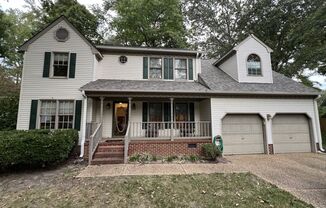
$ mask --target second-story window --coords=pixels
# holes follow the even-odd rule
[[[187,80],[187,59],[175,59],[175,79],[180,80]]]
[[[260,76],[262,75],[261,62],[260,57],[258,55],[254,54],[250,54],[247,59],[247,63],[248,75],[251,76]]]
[[[150,58],[149,76],[150,79],[162,79],[162,59],[160,58]]]
[[[68,67],[69,53],[54,53],[53,66],[53,77],[67,77],[68,75]]]

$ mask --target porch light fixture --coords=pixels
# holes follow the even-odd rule
[[[136,108],[136,104],[134,102],[132,105],[132,109],[135,110]]]
[[[108,110],[109,109],[111,108],[111,104],[109,103],[108,102],[106,106]]]
[[[272,119],[270,118],[273,117],[269,114],[267,114],[267,119],[268,121]]]

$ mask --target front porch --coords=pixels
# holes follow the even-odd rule
[[[145,152],[150,154],[163,156],[200,154],[202,144],[211,142],[210,99],[186,98],[181,98],[171,97],[167,98],[137,97],[130,98],[120,97],[98,96],[88,98],[87,118],[86,129],[86,147],[88,158],[90,164],[100,156],[100,160],[105,161],[105,158],[114,158],[120,161],[122,159],[126,164],[128,156],[137,153],[141,153]],[[107,153],[98,154],[98,150],[103,151],[107,148]],[[109,146],[104,148],[102,146]]]

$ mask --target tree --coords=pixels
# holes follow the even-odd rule
[[[6,41],[8,37],[8,33],[6,33],[6,30],[10,24],[5,17],[5,15],[4,10],[3,12],[0,5],[0,26],[1,24],[0,31],[0,58],[3,58],[5,53],[8,49],[7,43]]]
[[[4,21],[8,23],[6,29],[4,33],[5,36],[4,41],[6,48],[3,54],[3,59],[1,63],[3,69],[6,73],[8,79],[8,77],[11,79],[18,85],[20,82],[23,63],[23,59],[22,54],[18,52],[18,47],[31,36],[34,29],[33,22],[35,17],[29,12],[25,13],[19,10],[12,10],[12,9],[5,12],[3,17]]]
[[[179,0],[167,0],[163,1],[159,0],[153,0],[149,1],[145,0],[124,0],[114,1],[110,0],[105,3],[113,5],[111,8],[118,14],[113,20],[111,24],[112,27],[116,33],[115,40],[124,45],[131,46],[163,47],[168,47],[181,48],[186,47],[186,29],[183,23],[183,18],[181,8],[181,4]]]
[[[186,2],[184,11],[191,27],[195,30],[191,32],[195,38],[200,34],[202,38],[198,46],[208,50],[208,56],[212,58],[218,58],[222,55],[236,43],[243,39],[251,33],[255,34],[259,38],[273,49],[272,58],[272,69],[289,77],[295,76],[310,85],[306,76],[303,70],[315,70],[319,73],[324,74],[326,52],[325,47],[325,26],[326,22],[325,15],[325,1],[319,0],[247,0],[243,1],[233,0],[229,1],[223,0],[218,1],[212,0],[192,0]]]
[[[187,25],[189,25],[191,36],[190,41],[196,49],[198,48],[206,51],[209,58],[217,58],[223,55],[228,51],[239,41],[242,31],[239,25],[239,21],[243,15],[242,12],[243,8],[246,7],[246,2],[235,0],[222,0],[218,1],[214,0],[190,0],[188,1],[184,1],[183,10],[186,17]]]
[[[102,39],[97,31],[99,24],[99,20],[97,16],[92,14],[85,6],[80,4],[77,0],[41,0],[41,7],[36,6],[35,0],[24,0],[29,6],[30,10],[36,15],[40,17],[40,21],[39,21],[37,30],[44,28],[44,26],[50,23],[61,15],[65,15],[70,22],[87,38],[94,42],[99,43]]]

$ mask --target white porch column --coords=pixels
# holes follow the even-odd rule
[[[128,123],[130,123],[131,111],[132,105],[132,101],[131,103],[132,99],[132,98],[129,97],[128,100]]]
[[[82,158],[84,155],[84,146],[86,134],[86,127],[87,111],[87,99],[86,95],[82,95],[84,96],[83,101],[82,117],[81,132],[80,130],[81,138],[81,146],[80,157]]]
[[[173,132],[174,128],[173,123],[174,125],[173,121],[174,123],[173,112],[173,104],[174,98],[170,98],[170,118],[171,122],[170,131],[170,138],[172,142],[173,140]]]
[[[103,126],[103,113],[104,105],[103,107],[104,103],[104,97],[100,97],[100,121],[102,124]]]

